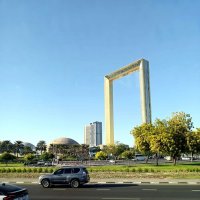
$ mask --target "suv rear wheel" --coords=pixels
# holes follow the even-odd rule
[[[50,181],[48,179],[44,179],[41,181],[41,185],[45,188],[51,187],[50,186]]]
[[[70,184],[71,187],[74,188],[78,188],[80,185],[79,181],[77,179],[73,179]]]

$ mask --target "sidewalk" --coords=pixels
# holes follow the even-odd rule
[[[123,179],[119,178],[105,179],[97,179],[91,178],[90,183],[91,184],[155,184],[153,185],[162,184],[168,184],[175,185],[177,184],[200,185],[200,179],[161,179],[155,179],[151,178],[145,179],[127,179],[129,178]],[[34,178],[0,178],[0,182],[8,183],[12,183],[17,184],[15,183],[24,184],[22,183],[29,184],[38,184],[38,179]]]

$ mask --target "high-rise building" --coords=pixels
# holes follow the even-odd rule
[[[96,146],[102,144],[102,122],[95,121],[97,122],[90,123],[90,124],[85,126],[84,133],[84,143],[90,146],[90,147],[92,146]]]

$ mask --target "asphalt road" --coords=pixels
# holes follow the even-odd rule
[[[29,190],[30,200],[200,200],[200,185],[144,185],[122,184],[88,184],[81,187],[82,188],[75,189],[68,187],[62,186],[44,189],[41,185],[33,184],[28,185],[20,184],[20,186],[25,187]]]

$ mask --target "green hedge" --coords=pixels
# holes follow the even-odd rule
[[[121,172],[140,173],[148,173],[167,172],[178,172],[176,173],[183,172],[200,172],[200,166],[180,167],[168,168],[170,169],[159,167],[150,167],[146,166],[142,167],[128,166],[100,166],[98,167],[88,167],[88,171],[91,172],[97,172],[95,173],[102,172],[111,172],[109,173],[117,172]],[[8,167],[0,167],[0,173],[51,173],[57,169],[58,168],[52,167]]]
[[[18,168],[12,167],[14,168],[0,168],[0,173],[51,173],[56,169],[50,168]]]

